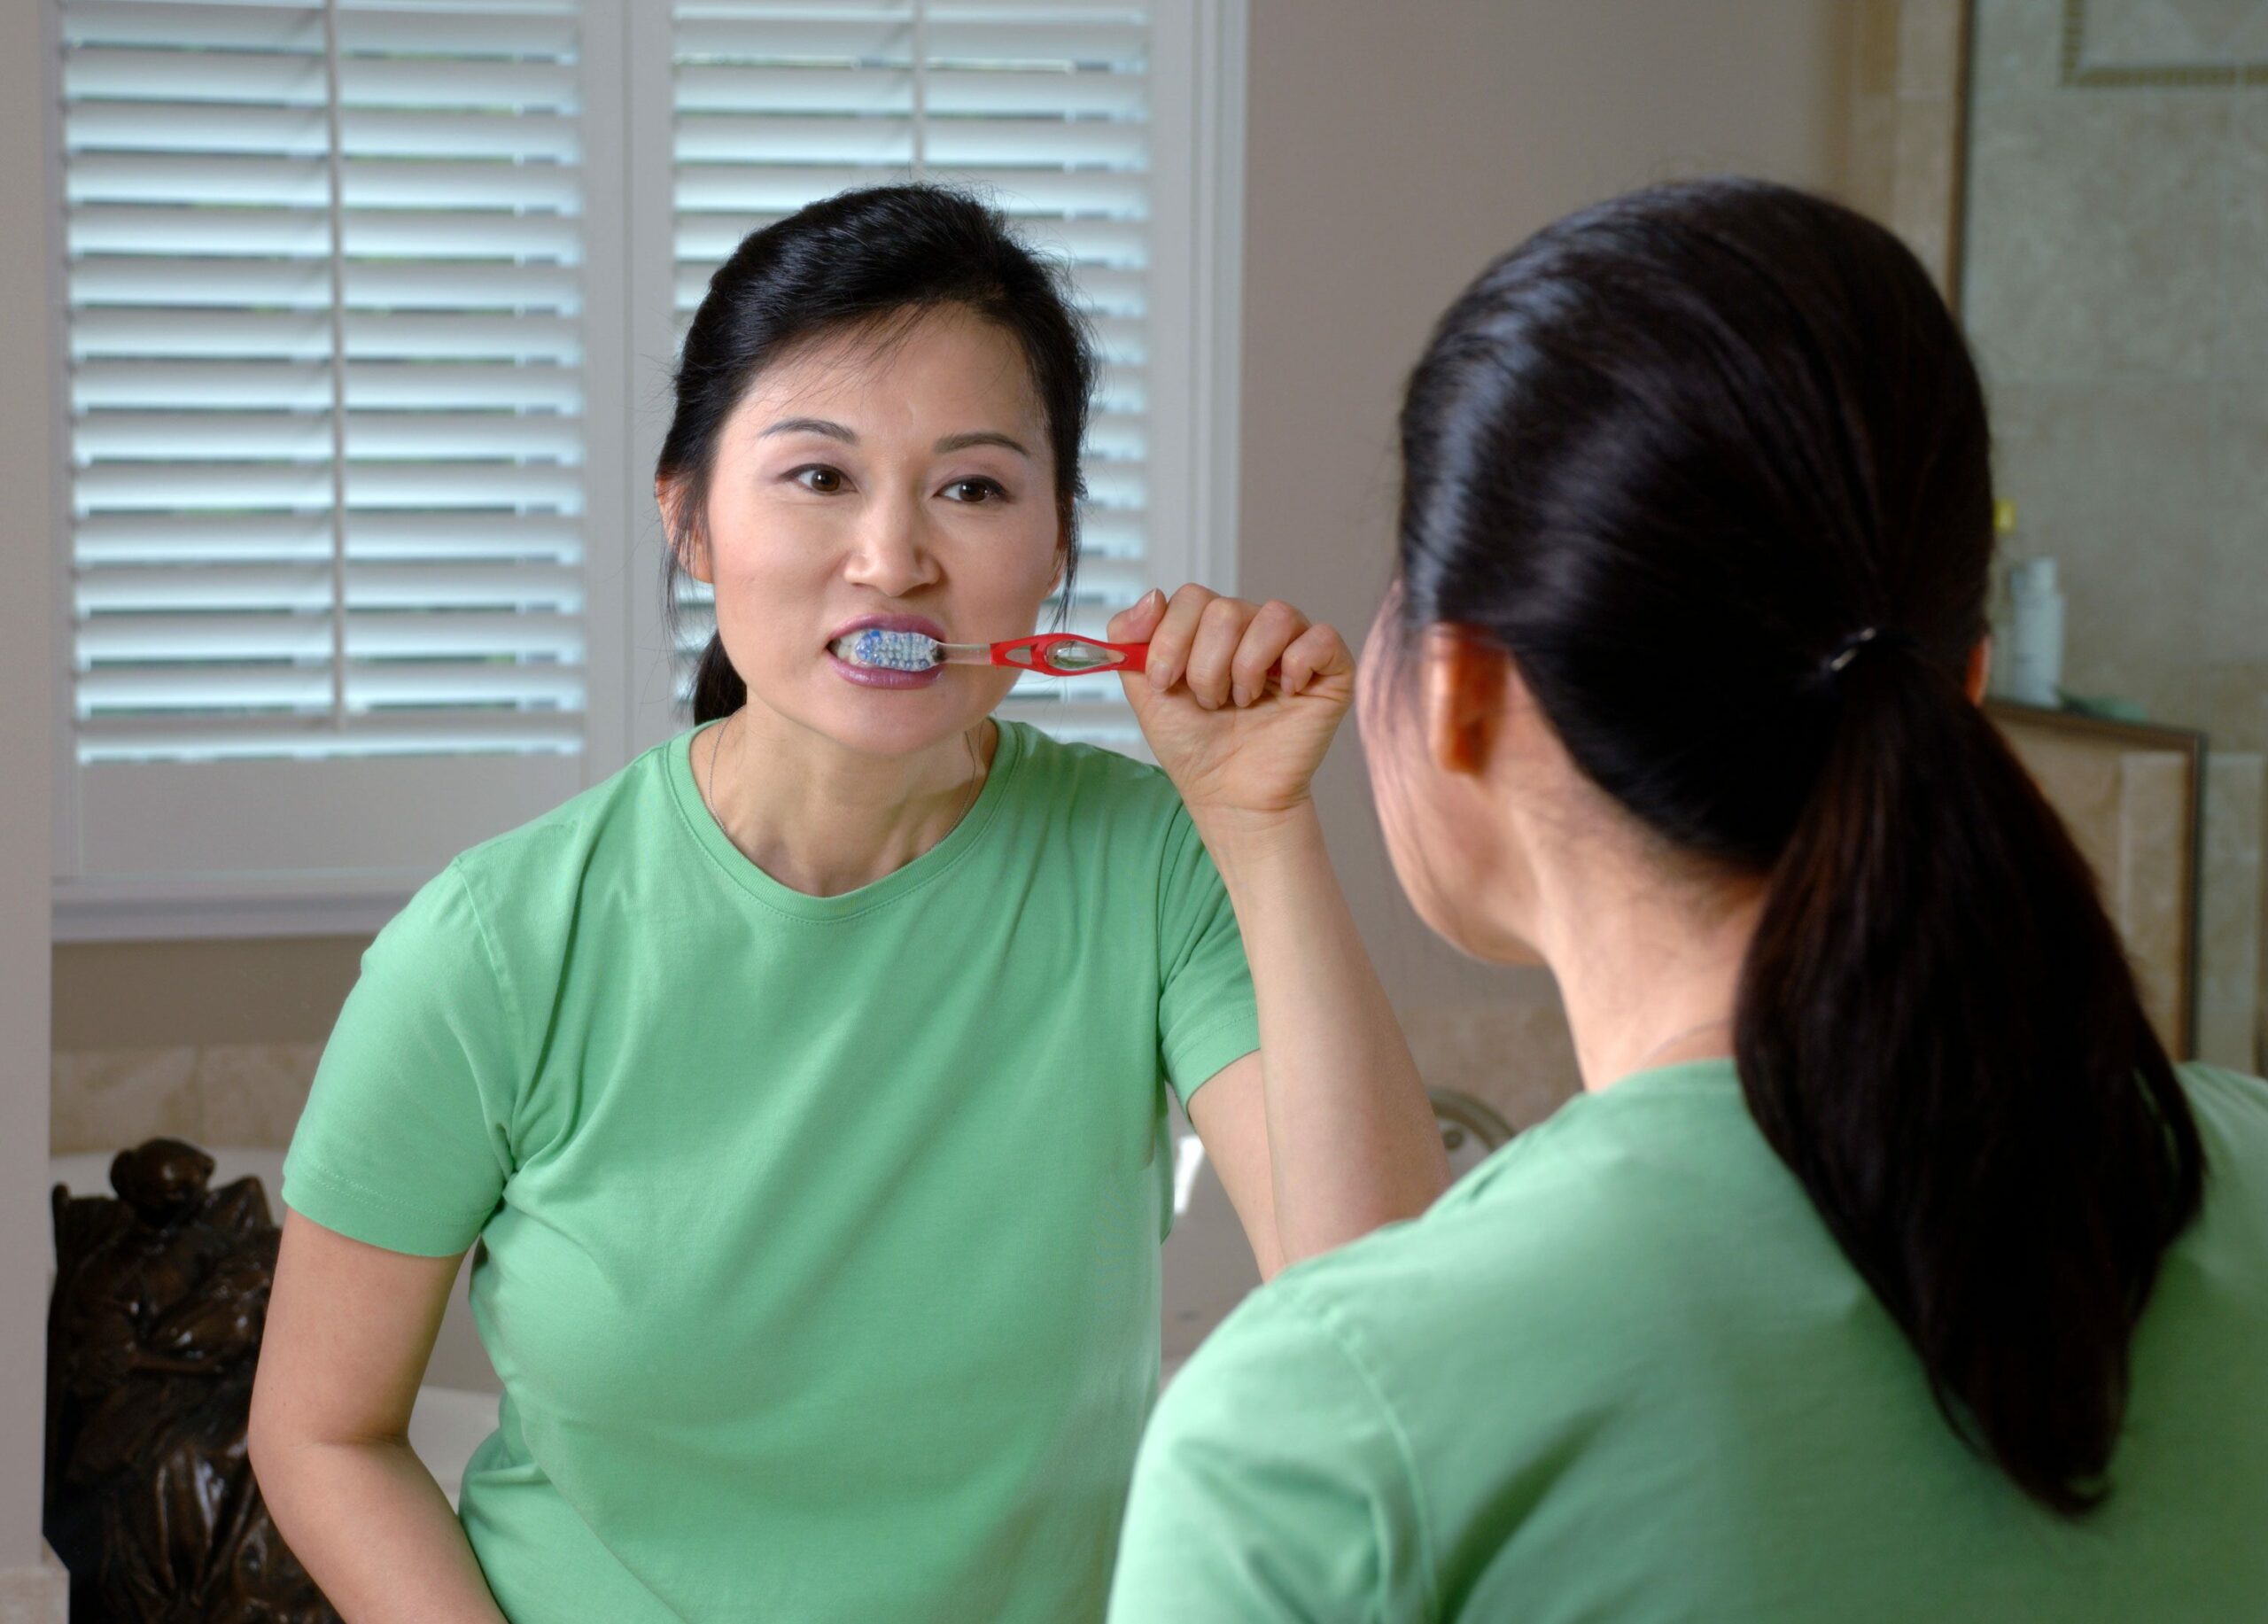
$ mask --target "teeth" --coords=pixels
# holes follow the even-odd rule
[[[922,633],[876,628],[870,628],[837,639],[830,647],[836,657],[850,664],[875,668],[915,672],[928,670],[940,664],[938,641]]]

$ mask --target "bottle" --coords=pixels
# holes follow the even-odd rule
[[[2052,558],[2037,558],[2012,565],[2008,572],[2011,634],[2008,662],[2008,696],[2018,703],[2045,708],[2059,707],[2064,633],[2064,599],[2057,588],[2056,565]]]

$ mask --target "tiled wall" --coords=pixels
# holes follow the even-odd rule
[[[2268,0],[1977,0],[1963,311],[1988,381],[1999,438],[1999,484],[2020,508],[2016,553],[2056,557],[2067,601],[2066,687],[2140,702],[2154,720],[2205,728],[2217,750],[2268,750]]]
[[[2233,1064],[2259,1065],[2262,947],[2260,760],[2268,745],[2268,0],[1974,0],[1961,310],[1992,396],[1999,491],[2018,505],[2013,556],[2054,556],[2066,600],[2065,688],[2140,703],[2153,721],[2202,730],[2209,738],[2200,952],[2202,1052]]]
[[[178,1138],[206,1146],[280,1147],[287,1144],[308,1092],[321,1045],[277,1042],[57,1051],[52,1069],[50,1149],[56,1154],[105,1151],[135,1145],[151,1137]]]

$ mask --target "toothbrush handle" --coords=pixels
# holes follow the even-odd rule
[[[994,643],[990,648],[991,664],[1054,676],[1070,676],[1125,671],[1139,672],[1146,668],[1147,643],[1111,643],[1068,633],[1045,633]]]

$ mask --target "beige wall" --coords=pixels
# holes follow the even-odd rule
[[[40,1558],[39,1512],[43,1426],[43,1316],[22,1309],[45,1300],[49,1224],[45,1196],[49,1102],[50,671],[50,540],[46,503],[51,451],[48,341],[43,299],[0,321],[0,376],[12,382],[0,395],[0,488],[12,496],[0,509],[0,1618],[40,1616],[33,1569]],[[19,225],[0,235],[0,286],[35,290],[45,287],[43,235],[19,227],[45,214],[40,7],[0,6],[0,218]]]
[[[1436,313],[1487,259],[1560,212],[1618,190],[1670,175],[1736,168],[1826,186],[1841,173],[1852,49],[1841,0],[1551,0],[1547,4],[1482,4],[1478,0],[1255,0],[1252,7],[1243,373],[1242,584],[1246,591],[1288,596],[1359,635],[1386,577],[1395,472],[1390,436],[1400,383]],[[352,978],[359,939],[305,942],[63,946],[55,958],[58,1046],[69,1050],[201,1047],[204,1084],[180,1058],[102,1076],[118,1088],[164,1098],[167,1122],[242,1121],[238,1072],[270,1076],[289,1056],[245,1054],[244,1045],[307,1045],[320,1038]],[[1524,1118],[1542,1110],[1571,1081],[1568,1053],[1539,974],[1508,976],[1468,968],[1422,931],[1398,896],[1379,847],[1351,728],[1327,770],[1322,794],[1347,885],[1390,985],[1412,1014],[1429,1076],[1495,1092]],[[1507,1048],[1531,1057],[1524,1068],[1497,1063]]]
[[[1733,169],[1831,188],[1842,174],[1852,43],[1841,0],[1684,0],[1675,4],[1561,0],[1485,4],[1462,0],[1254,0],[1251,29],[1244,330],[1241,587],[1247,595],[1282,595],[1360,635],[1388,573],[1396,476],[1393,434],[1400,387],[1435,316],[1488,259],[1569,208],[1656,178]],[[1385,865],[1351,728],[1334,752],[1319,792],[1346,887],[1431,1079],[1484,1088],[1528,1116],[1568,1081],[1566,1052],[1536,1005],[1550,997],[1542,972],[1480,971],[1440,945],[1410,914]],[[1478,999],[1528,1006],[1483,1017],[1467,1006]]]

